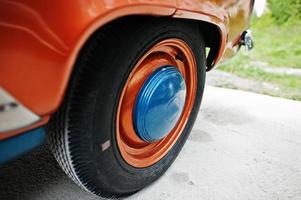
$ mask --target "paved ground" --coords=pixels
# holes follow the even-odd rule
[[[270,200],[301,199],[301,102],[297,102],[245,92],[211,87],[206,87],[203,104],[200,113],[190,137],[179,157],[169,171],[157,182],[146,189],[132,196],[129,200],[168,199],[172,200],[185,199],[224,200]],[[84,192],[72,183],[61,171],[45,146],[44,148],[0,168],[0,199],[66,199],[70,200],[85,199],[99,199]]]

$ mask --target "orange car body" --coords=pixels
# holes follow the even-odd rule
[[[40,117],[38,121],[24,126],[0,132],[0,141],[47,123],[51,115],[58,109],[63,98],[78,54],[87,40],[97,29],[119,18],[132,15],[167,16],[173,18],[183,18],[207,23],[216,27],[219,37],[215,42],[217,49],[212,65],[214,65],[223,57],[231,56],[237,47],[237,41],[243,31],[247,28],[254,0],[63,0],[44,1],[40,0],[0,0],[0,87],[12,96],[33,113]]]

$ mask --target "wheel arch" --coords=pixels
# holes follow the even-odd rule
[[[174,7],[166,6],[148,5],[138,6],[134,6],[124,7],[113,10],[105,14],[91,19],[90,23],[82,23],[80,28],[75,31],[79,32],[77,38],[74,33],[72,37],[67,43],[69,48],[65,50],[53,41],[47,40],[52,45],[63,52],[56,52],[48,46],[43,44],[35,38],[30,36],[31,32],[27,36],[29,40],[22,40],[20,36],[17,41],[32,43],[37,43],[37,45],[30,49],[25,55],[31,55],[40,54],[39,59],[32,59],[28,56],[24,56],[12,65],[10,60],[7,60],[6,71],[0,77],[4,87],[29,109],[44,119],[43,121],[39,122],[39,126],[46,124],[49,118],[58,108],[61,104],[67,89],[77,57],[87,41],[97,30],[122,18],[135,16],[138,17],[146,16],[152,18],[163,16],[173,18],[176,20],[184,19],[194,21],[203,33],[205,38],[206,45],[212,48],[215,52],[212,56],[214,64],[223,51],[223,46],[222,41],[224,41],[226,30],[224,24],[218,18],[213,19],[204,14],[197,14],[193,13],[193,17],[187,10],[184,14],[179,15],[178,10]],[[30,78],[30,80],[21,85],[14,84],[21,81],[21,76],[8,78],[20,65],[22,63],[22,76]],[[9,132],[3,139],[16,135],[33,128],[38,124],[32,124],[21,129]],[[23,30],[11,29],[11,33],[17,33],[21,35]],[[59,35],[62,40],[67,39],[69,35]],[[42,31],[42,27],[40,27],[33,31]],[[31,71],[25,68],[30,65]],[[70,24],[70,29],[74,26]],[[43,65],[43,70],[39,66]]]
[[[171,15],[172,16],[166,15],[155,15],[129,14],[127,15],[123,15],[107,20],[100,19],[99,21],[95,21],[82,35],[75,46],[75,47],[70,55],[68,60],[68,64],[71,70],[70,73],[71,75],[77,58],[80,52],[85,45],[91,37],[93,37],[94,33],[102,29],[106,26],[108,26],[120,20],[128,19],[132,18],[147,18],[152,19],[160,17],[167,17],[172,18],[175,20],[186,20],[194,22],[197,27],[199,28],[200,32],[204,38],[206,47],[211,48],[207,57],[207,71],[211,70],[220,59],[223,53],[225,46],[225,40],[226,30],[222,23],[215,23],[215,21],[205,20],[202,16],[198,19],[190,18],[184,15],[182,17]]]
[[[206,46],[209,50],[206,61],[206,71],[210,71],[216,64],[221,58],[225,48],[226,40],[226,30],[224,25],[216,20],[211,20],[207,19],[206,15],[198,14],[196,18],[185,14],[180,17],[176,15],[163,15],[165,14],[149,15],[141,14],[128,14],[124,15],[116,16],[112,18],[102,19],[97,20],[91,25],[86,30],[78,41],[68,61],[68,64],[70,68],[70,73],[67,80],[64,91],[64,95],[66,93],[70,79],[71,79],[74,69],[76,61],[81,51],[87,43],[94,35],[98,31],[99,31],[105,27],[113,24],[121,20],[136,20],[137,18],[146,19],[154,19],[159,17],[163,17],[170,18],[176,20],[186,20],[195,23],[203,37]],[[142,23],[144,22],[140,21]]]

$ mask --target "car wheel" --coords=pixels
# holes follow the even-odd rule
[[[202,98],[205,80],[205,47],[203,38],[198,28],[193,22],[162,18],[138,21],[126,19],[107,25],[92,36],[80,53],[63,103],[59,110],[53,115],[49,124],[49,139],[52,150],[58,162],[65,172],[80,186],[90,192],[103,197],[119,197],[128,195],[140,190],[160,177],[172,163],[182,148],[191,130],[197,115]]]

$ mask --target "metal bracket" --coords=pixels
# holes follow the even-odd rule
[[[241,36],[241,38],[239,44],[239,48],[240,50],[241,46],[245,46],[245,49],[248,51],[252,50],[254,47],[254,40],[252,32],[253,31],[247,30],[243,32]]]

